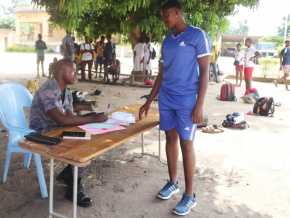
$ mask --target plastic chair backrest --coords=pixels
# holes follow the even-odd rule
[[[0,85],[0,94],[1,98],[0,103],[0,117],[4,126],[9,130],[9,142],[10,146],[18,146],[18,141],[23,139],[23,133],[18,132],[16,128],[23,129],[28,129],[27,122],[25,118],[24,107],[31,107],[32,99],[33,97],[29,91],[23,86],[19,84],[15,83],[4,83]]]

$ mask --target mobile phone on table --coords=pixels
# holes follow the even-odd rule
[[[63,131],[62,133],[62,137],[68,139],[91,139],[91,133],[86,131]]]

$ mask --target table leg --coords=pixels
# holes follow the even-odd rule
[[[73,218],[76,218],[77,216],[77,189],[78,183],[77,185],[78,181],[78,166],[74,166],[74,177],[73,192]]]
[[[53,190],[54,174],[54,159],[52,158],[50,158],[50,183],[49,198],[49,218],[52,218],[53,216]]]
[[[159,158],[159,161],[164,164],[167,164],[167,162],[163,160],[162,161],[161,154],[161,140],[160,127],[159,129],[159,154],[157,155],[144,152],[144,133],[141,134],[141,146],[142,152],[140,156],[134,156],[132,160],[134,160],[134,158],[141,158],[145,155],[153,157]]]

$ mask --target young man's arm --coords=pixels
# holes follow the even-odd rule
[[[284,56],[284,48],[281,52],[280,57],[280,72],[282,69],[282,64]]]
[[[203,106],[209,79],[208,77],[210,58],[211,56],[207,55],[209,56],[205,56],[198,58],[199,68],[200,73],[199,84],[199,91],[197,101],[195,106],[193,110],[192,111],[191,119],[194,119],[194,123],[198,123],[202,122],[203,118]]]
[[[255,58],[259,57],[260,56],[261,56],[260,52],[256,51],[255,54],[255,56],[251,57],[250,60],[251,61]]]
[[[160,63],[159,72],[152,89],[148,98],[145,104],[140,108],[139,113],[139,118],[141,121],[143,113],[145,112],[145,115],[146,117],[150,108],[150,105],[151,103],[158,93],[163,79],[163,73],[164,69],[163,67],[163,63]]]
[[[66,114],[63,114],[59,108],[57,107],[55,107],[47,111],[47,112],[52,118],[55,122],[62,126],[71,126],[82,125],[88,123],[92,123],[105,122],[107,119],[107,115],[104,113],[94,114],[96,113],[91,113],[87,115],[79,116],[74,115],[72,111],[68,110]]]

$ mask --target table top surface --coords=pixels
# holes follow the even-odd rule
[[[37,153],[41,155],[61,161],[70,164],[80,167],[86,166],[90,163],[90,159],[121,144],[134,137],[151,129],[159,124],[159,112],[157,108],[151,108],[149,111],[147,116],[140,120],[138,115],[141,104],[133,104],[116,110],[111,112],[110,114],[114,112],[119,111],[130,113],[134,115],[136,119],[136,123],[128,126],[123,130],[105,133],[104,134],[92,135],[90,140],[74,139],[63,139],[59,144],[51,146],[34,142],[27,140],[23,140],[19,141],[19,146],[24,149]],[[77,131],[81,131],[81,129],[76,126],[71,127],[66,127],[54,130],[50,132],[44,134],[44,135],[52,137],[62,138],[61,135],[64,130]]]

